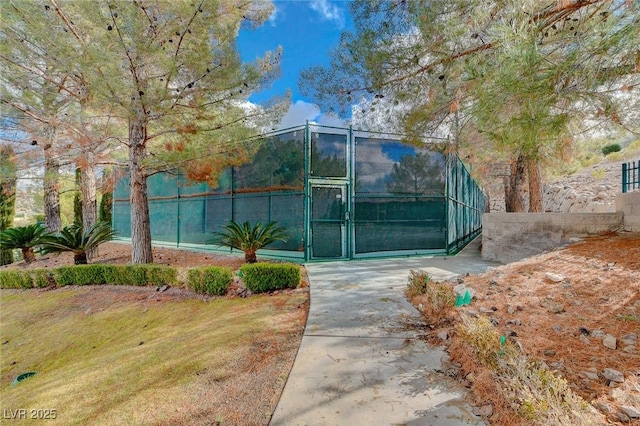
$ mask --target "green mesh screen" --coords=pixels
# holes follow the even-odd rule
[[[175,174],[161,173],[149,177],[147,181],[152,239],[157,242],[205,245],[211,243],[213,232],[218,231],[232,219],[239,222],[276,221],[287,230],[288,241],[272,244],[269,249],[301,252],[304,247],[304,129],[269,136],[256,140],[256,154],[251,162],[242,166],[227,169],[221,174],[217,187],[213,188],[203,183],[190,182]],[[130,237],[130,212],[128,179],[122,179],[117,183],[114,193],[114,227],[122,237]]]
[[[441,249],[445,246],[446,235],[445,190],[446,164],[445,157],[437,152],[404,144],[399,141],[371,138],[355,137],[355,186],[354,209],[354,235],[355,253],[367,253],[385,251]]]
[[[347,151],[348,135],[344,134],[324,133],[320,131],[311,131],[311,147],[310,176],[327,178],[336,177],[347,177]]]
[[[481,189],[473,179],[457,156],[449,156],[448,171],[447,203],[448,217],[447,226],[448,230],[447,251],[454,251],[460,248],[480,232],[482,225],[482,215],[485,211],[487,199]]]
[[[208,246],[213,233],[232,219],[239,222],[275,221],[287,230],[287,241],[275,243],[267,248],[307,259],[326,258],[347,258],[387,252],[419,251],[451,252],[460,248],[479,232],[486,201],[485,196],[457,156],[442,154],[445,147],[438,143],[413,146],[387,136],[312,125],[263,136],[253,142],[256,155],[246,164],[223,171],[215,188],[202,183],[187,182],[178,172],[152,175],[148,180],[148,189],[152,239],[157,242]],[[114,191],[113,224],[121,237],[130,237],[129,183],[127,178],[118,181]]]
[[[341,185],[324,185],[314,185],[311,190],[311,253],[312,257],[318,258],[344,257],[345,237],[345,214],[346,210],[345,195],[345,187]]]

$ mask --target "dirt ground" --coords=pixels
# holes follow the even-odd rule
[[[501,334],[517,344],[528,357],[542,360],[555,372],[567,380],[574,391],[600,411],[610,423],[640,425],[640,418],[631,418],[623,413],[622,406],[640,409],[640,234],[621,233],[593,237],[564,248],[493,269],[483,275],[462,277],[463,284],[475,293],[471,305],[456,308],[452,322],[438,325],[431,334],[434,341],[440,340],[436,336],[445,329],[455,338],[455,325],[462,315],[488,315]],[[520,424],[508,413],[502,412],[495,399],[486,390],[490,388],[489,384],[467,382],[466,377],[492,377],[481,371],[464,371],[469,365],[463,365],[458,377],[473,390],[477,405],[493,404],[493,414],[489,419],[492,424]],[[604,378],[603,372],[608,368],[623,372],[625,379],[622,384]],[[605,346],[605,335],[612,335],[616,341]],[[452,352],[453,362],[457,355]]]

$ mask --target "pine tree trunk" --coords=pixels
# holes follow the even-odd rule
[[[81,170],[82,211],[82,219],[83,231],[85,232],[97,222],[97,212],[96,191],[97,189],[94,154],[91,152],[87,152],[85,156],[85,161],[84,166]],[[94,248],[86,252],[88,259],[92,259],[97,253],[97,248]]]
[[[45,165],[44,180],[44,204],[45,224],[47,232],[56,232],[62,229],[60,210],[59,187],[59,163],[54,153],[51,148],[51,144],[49,142],[44,148]]]
[[[13,150],[9,145],[0,146],[0,231],[12,228],[15,214],[15,202],[17,175],[16,177],[17,168],[15,162],[15,155]],[[6,250],[0,250],[0,266],[13,263],[13,250],[8,249]]]
[[[131,119],[129,130],[129,144],[130,198],[131,216],[132,263],[136,264],[153,263],[151,240],[151,236],[149,212],[147,192],[147,178],[144,167],[142,163],[146,155],[146,123],[142,112],[138,111],[136,117]]]
[[[529,187],[529,212],[543,212],[543,201],[542,180],[539,165],[537,159],[529,158],[527,162],[528,179]]]
[[[512,162],[508,184],[505,185],[505,206],[506,212],[526,212],[522,196],[524,186],[526,167],[525,161],[523,156],[519,155],[516,160]]]
[[[75,174],[75,185],[73,205],[74,215],[74,223],[83,223],[82,214],[82,193],[81,186],[82,188],[81,175],[81,167],[76,167]]]

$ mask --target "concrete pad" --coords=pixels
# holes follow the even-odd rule
[[[485,425],[482,419],[472,414],[464,399],[467,391],[445,374],[447,355],[443,348],[429,346],[421,338],[426,328],[419,313],[404,297],[409,270],[424,270],[438,281],[467,273],[484,272],[488,266],[497,265],[481,260],[477,239],[475,244],[454,257],[423,257],[316,263],[306,265],[310,280],[311,304],[307,324],[300,348],[283,393],[271,421],[272,426],[287,425]]]

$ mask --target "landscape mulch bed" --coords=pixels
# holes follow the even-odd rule
[[[476,293],[470,305],[457,308],[450,321],[437,325],[430,337],[436,343],[438,333],[446,329],[455,338],[454,326],[460,315],[488,315],[500,333],[519,346],[524,354],[531,358],[542,360],[554,371],[567,380],[574,391],[601,411],[612,423],[629,424],[640,424],[640,419],[627,419],[619,414],[622,404],[640,409],[640,300],[640,234],[620,233],[589,238],[564,248],[495,268],[481,275],[462,277],[459,281]],[[602,375],[605,368],[610,368],[625,373],[625,383],[612,383]],[[491,403],[491,395],[481,394],[482,384],[476,384],[476,404]],[[615,350],[604,345],[603,333],[616,337]],[[491,378],[485,373],[476,371],[473,376]],[[460,377],[464,378],[471,371],[460,371]]]

